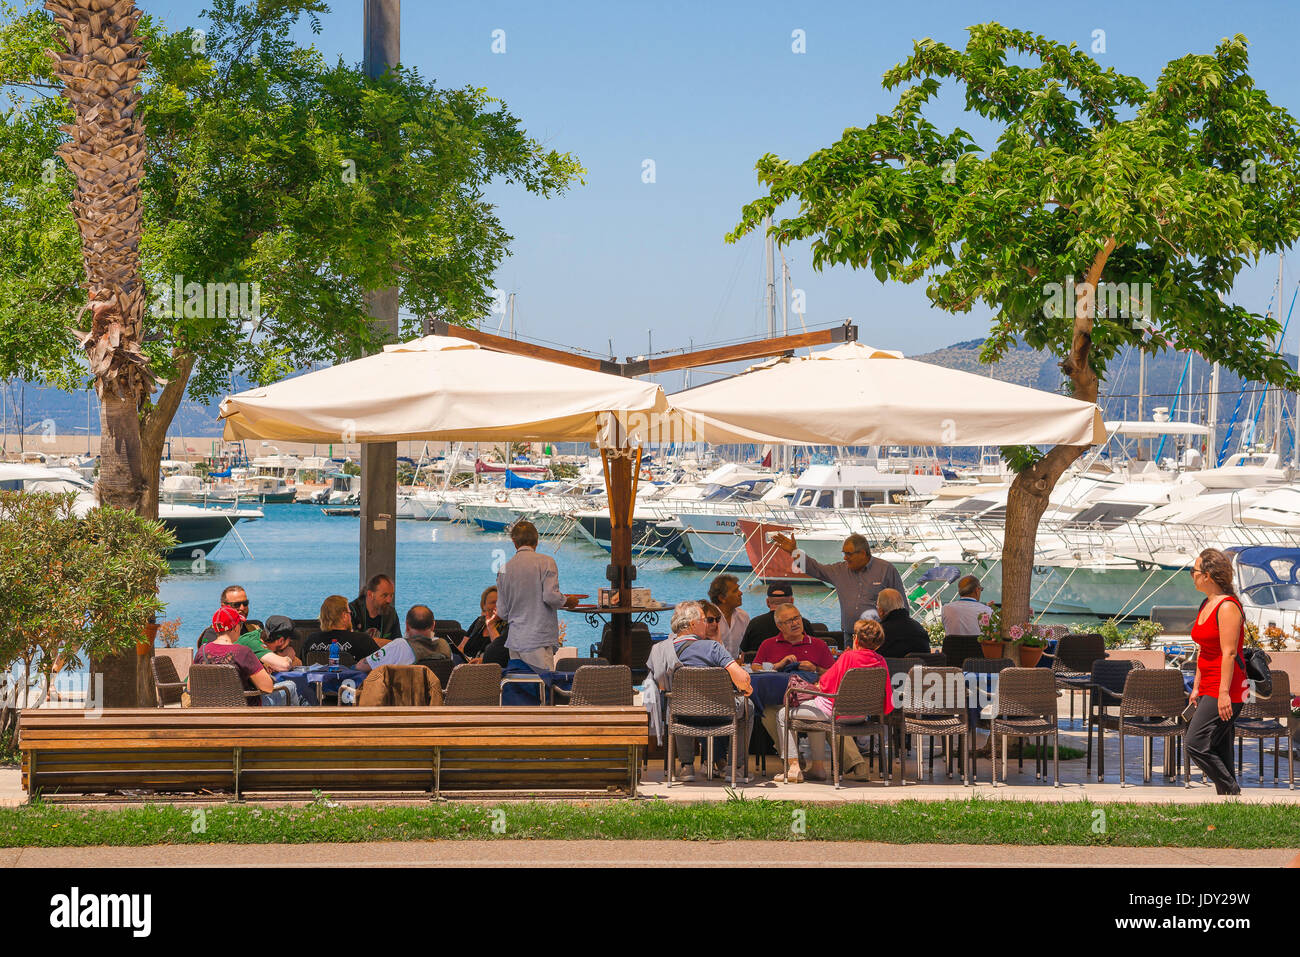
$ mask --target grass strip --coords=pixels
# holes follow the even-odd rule
[[[1191,805],[1097,804],[1085,801],[1057,804],[979,799],[932,802],[817,804],[742,798],[720,802],[608,801],[481,804],[442,803],[418,806],[340,805],[323,797],[306,806],[225,805],[189,807],[155,804],[115,809],[93,809],[41,804],[0,809],[0,847],[141,846],[164,844],[246,844],[481,839],[542,839],[807,840],[955,844],[1271,848],[1300,846],[1300,805],[1220,803]]]

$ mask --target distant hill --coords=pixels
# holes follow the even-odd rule
[[[1139,362],[1136,353],[1121,354],[1113,361],[1100,391],[1104,417],[1110,419],[1150,417],[1153,409],[1162,405],[1174,409],[1180,378],[1184,381],[1173,418],[1197,422],[1205,422],[1211,365],[1195,355],[1188,366],[1186,354],[1168,351],[1146,357],[1146,400],[1142,411],[1138,407]],[[984,339],[971,339],[910,358],[1051,392],[1060,391],[1063,379],[1057,358],[1019,344],[994,366],[982,365],[978,358]],[[86,430],[88,392],[70,393],[15,380],[2,390],[4,418],[10,433],[16,433],[20,412],[28,434],[40,434],[43,420],[53,419],[60,435]],[[219,400],[204,404],[186,399],[177,414],[170,434],[199,438],[220,436],[221,429],[217,419]],[[1220,375],[1219,421],[1226,424],[1239,400],[1240,379],[1225,370]],[[91,434],[99,434],[98,404],[91,393]],[[1255,393],[1248,392],[1241,399],[1239,419],[1245,420]],[[233,383],[236,392],[249,386],[238,379]]]

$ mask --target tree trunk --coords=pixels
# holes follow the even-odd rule
[[[1048,505],[1051,492],[1068,467],[1084,453],[1088,446],[1055,446],[1041,459],[1017,475],[1009,489],[1002,552],[1001,628],[1004,639],[1012,625],[1027,623],[1030,617],[1030,598],[1036,539],[1039,523]],[[1078,290],[1071,348],[1060,366],[1073,385],[1073,398],[1095,403],[1098,395],[1098,380],[1090,362],[1090,348],[1095,312],[1096,290],[1109,256],[1116,247],[1115,238],[1109,237],[1097,252]]]
[[[139,416],[137,402],[134,396],[119,396],[107,390],[100,398],[102,436],[100,454],[100,470],[97,488],[99,502],[139,513],[143,505],[146,476],[144,471]]]
[[[99,498],[102,503],[138,511],[143,504],[146,479],[142,461],[139,411],[153,387],[147,360],[140,347],[146,297],[139,255],[142,226],[142,186],[145,152],[138,83],[146,61],[136,28],[141,14],[132,0],[46,0],[57,27],[56,49],[47,52],[75,119],[59,152],[77,180],[72,207],[79,228],[91,319],[90,329],[79,336],[103,406]]]
[[[183,397],[195,360],[193,354],[173,352],[176,367],[173,376],[166,384],[155,403],[147,408],[141,427],[142,455],[146,478],[145,493],[140,514],[155,521],[158,517],[160,465],[166,441],[166,434]]]

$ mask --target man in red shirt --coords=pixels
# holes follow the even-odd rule
[[[798,670],[811,673],[805,676],[814,679],[834,665],[834,659],[826,643],[805,633],[802,616],[794,604],[785,604],[775,610],[774,620],[779,630],[779,634],[764,641],[760,646],[754,660],[755,671],[765,662],[771,662],[775,670],[780,670],[791,664],[797,664]]]

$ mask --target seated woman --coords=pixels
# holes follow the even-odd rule
[[[822,674],[817,684],[819,690],[832,694],[837,692],[845,674],[852,668],[867,667],[887,668],[885,660],[875,651],[883,643],[885,636],[881,623],[870,620],[858,620],[854,627],[852,647],[841,654],[832,667]],[[785,740],[786,772],[776,777],[777,783],[801,783],[803,778],[798,759],[797,734],[788,730],[791,718],[783,707],[777,717],[778,733]],[[808,735],[811,758],[808,777],[824,780],[828,775],[824,758],[826,734],[809,731]],[[813,697],[795,706],[792,717],[819,720],[830,718],[834,705],[833,698]],[[885,694],[885,714],[893,710],[891,695]]]
[[[296,689],[290,681],[277,686],[252,650],[238,642],[244,619],[242,615],[232,607],[224,606],[213,615],[212,628],[216,637],[196,649],[194,664],[230,664],[238,670],[244,690],[264,692],[262,697],[249,699],[249,705],[267,704],[272,705],[296,703]]]
[[[312,635],[304,641],[302,655],[303,661],[308,661],[311,655],[318,653],[328,656],[331,643],[337,641],[342,652],[351,656],[354,661],[370,656],[378,650],[378,645],[367,633],[353,631],[351,614],[346,597],[339,595],[331,595],[321,604],[319,621],[321,630]]]
[[[505,650],[504,643],[507,637],[508,625],[496,615],[498,591],[496,586],[490,586],[481,594],[480,603],[481,615],[472,623],[458,649],[470,663],[478,663],[484,661],[495,661],[505,667],[508,662],[508,654]],[[484,656],[492,645],[498,646],[490,659]]]

